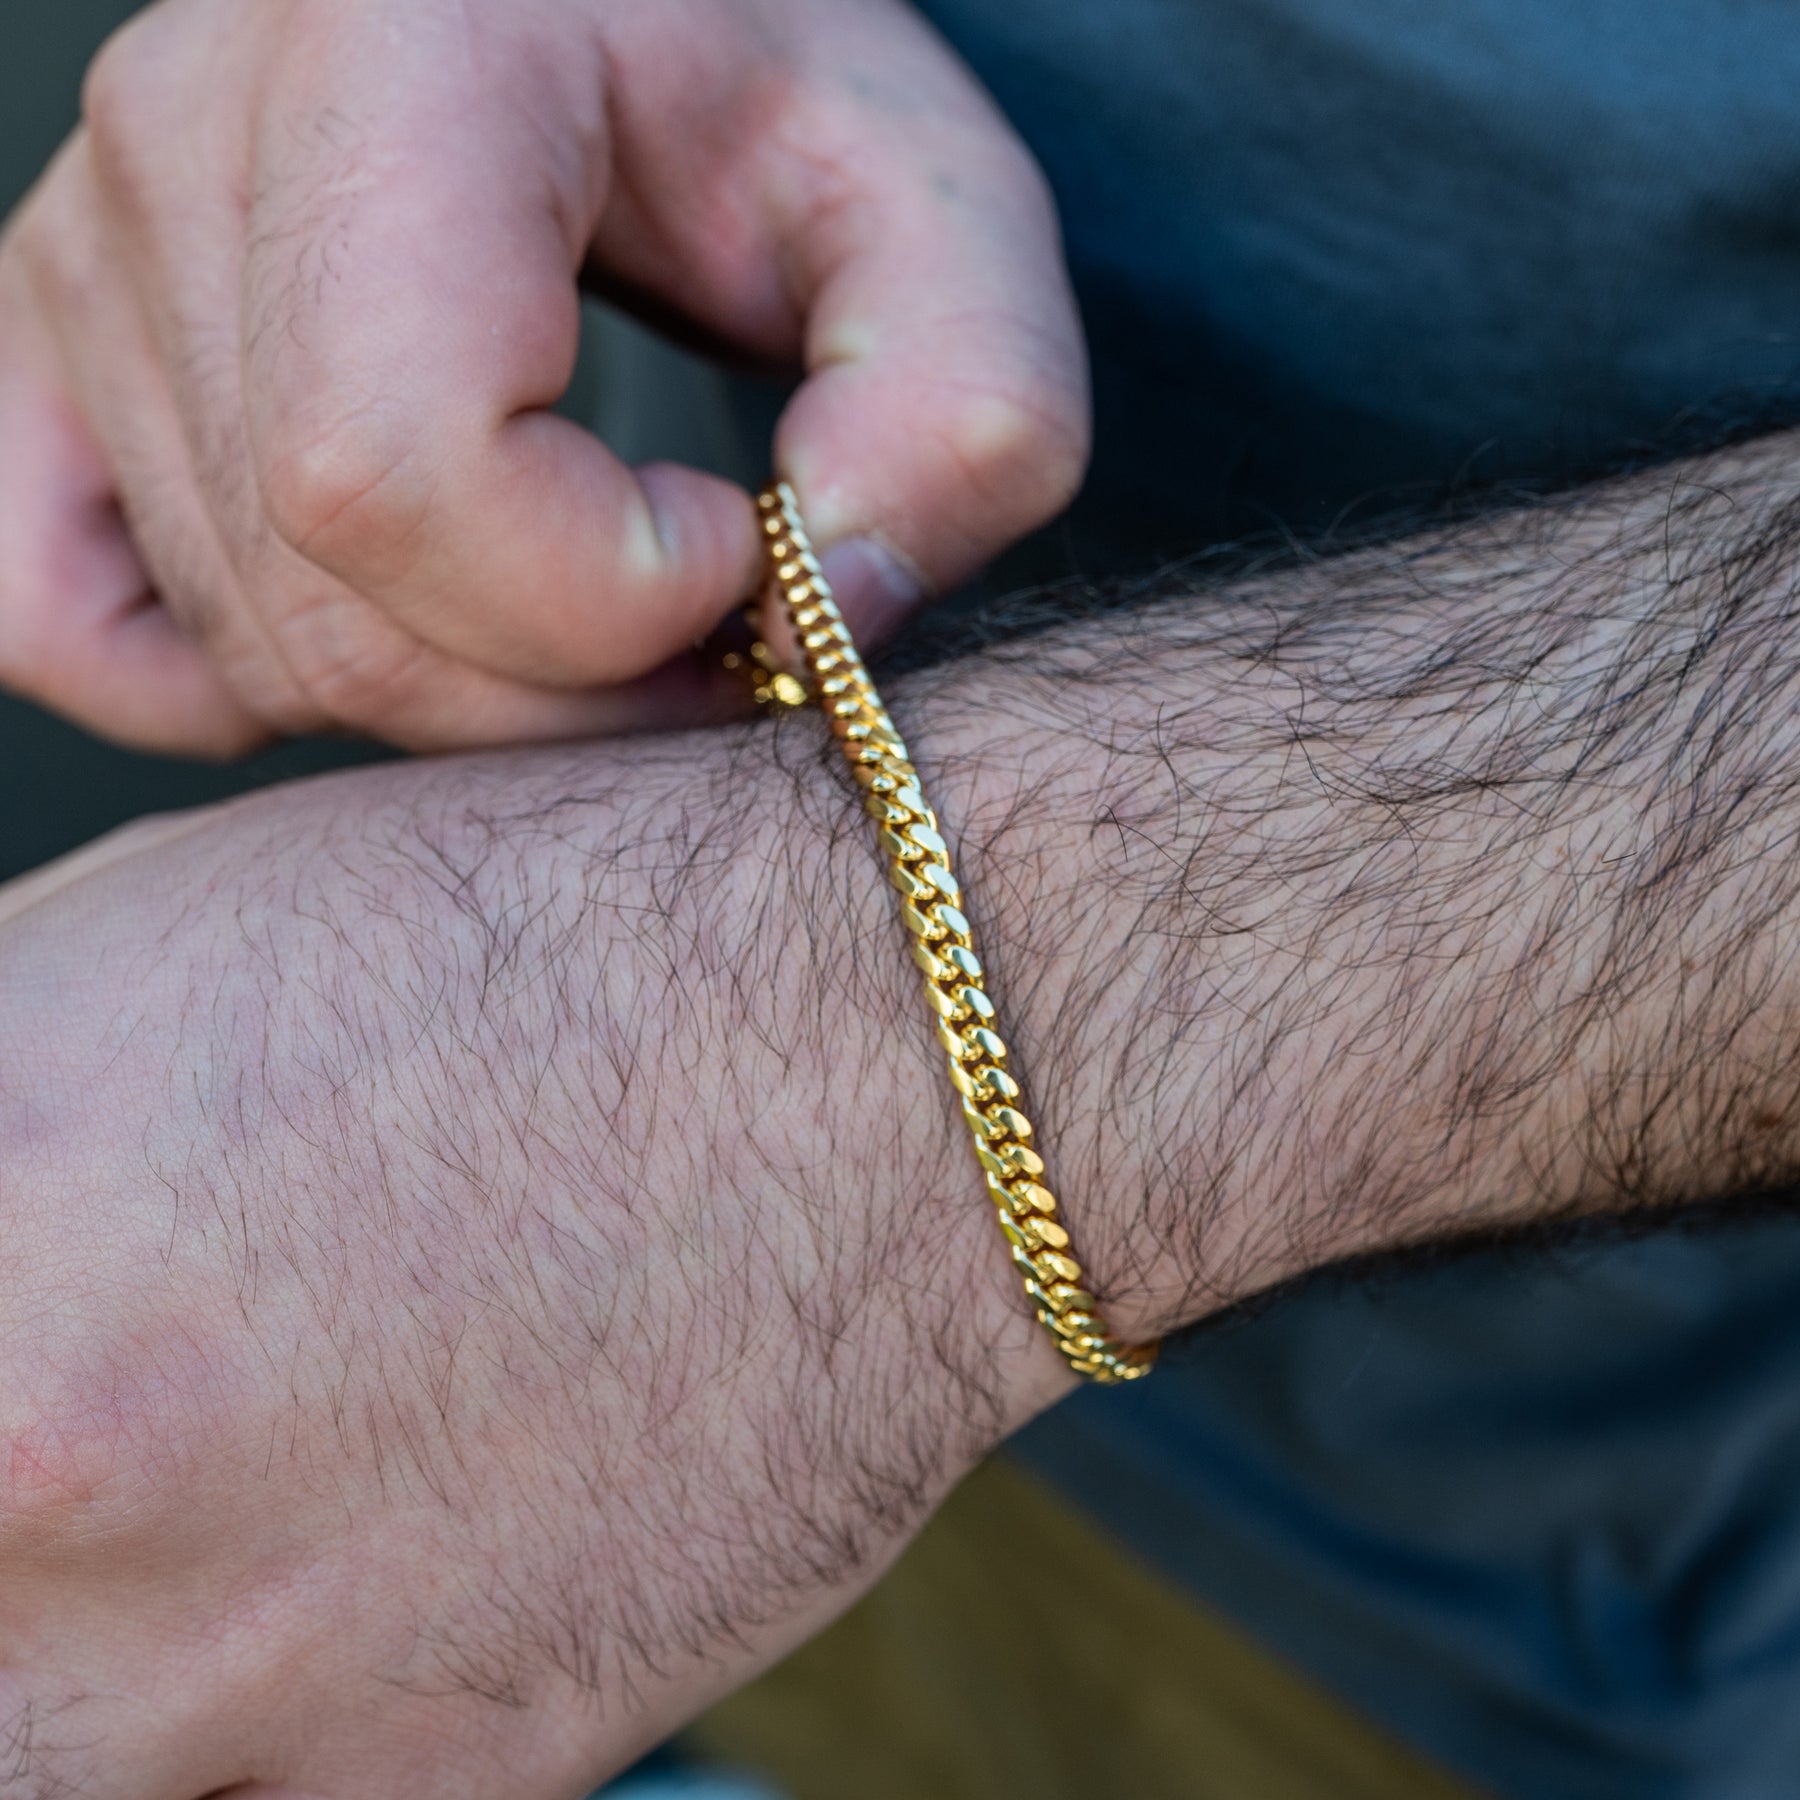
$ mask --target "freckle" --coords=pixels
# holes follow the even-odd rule
[[[1785,1115],[1780,1112],[1764,1108],[1752,1114],[1750,1122],[1753,1129],[1766,1132],[1775,1130],[1785,1122]]]

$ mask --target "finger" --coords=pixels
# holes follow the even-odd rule
[[[269,735],[269,727],[238,702],[208,660],[156,600],[120,514],[108,472],[86,432],[57,395],[0,384],[0,680],[112,741],[152,751],[226,757],[242,754]]]
[[[685,653],[637,680],[594,689],[551,688],[496,675],[424,643],[331,577],[309,569],[292,578],[311,587],[308,600],[286,612],[284,650],[312,699],[346,728],[369,733],[406,750],[427,752],[582,739],[721,722],[749,711],[749,686],[696,654]]]
[[[27,396],[47,397],[53,413],[75,421],[94,492],[110,495],[142,574],[121,640],[142,656],[178,659],[257,724],[253,737],[309,728],[321,721],[282,663],[279,650],[237,593],[234,573],[200,496],[187,446],[155,345],[128,283],[120,278],[118,247],[106,234],[85,134],[67,144],[19,225],[5,261],[7,309]],[[210,741],[184,690],[146,687],[131,698],[139,726],[131,740],[146,748],[225,753],[243,744]],[[121,736],[121,710],[84,705],[78,691],[69,702],[84,724]]]
[[[251,219],[244,291],[245,397],[252,459],[269,519],[293,548],[448,653],[530,682],[618,681],[649,671],[704,634],[755,582],[757,549],[749,499],[731,484],[667,464],[633,473],[590,435],[547,411],[572,374],[579,319],[574,274],[593,212],[591,197],[520,141],[516,110],[485,130],[468,116],[481,95],[448,104],[442,83],[384,87],[380,106],[323,145],[314,136],[299,154],[279,118],[269,121],[269,154],[284,164]],[[589,165],[604,158],[597,139],[585,149]]]
[[[243,255],[243,226],[201,168],[176,158],[146,167],[132,149],[143,137],[179,136],[159,109],[179,101],[184,74],[142,21],[106,64],[107,80],[90,83],[89,108],[107,127],[95,143],[101,200],[113,239],[127,247],[124,266],[134,279],[137,313],[102,331],[91,317],[67,352],[91,365],[98,342],[118,361],[120,345],[144,342],[137,364],[155,363],[155,382],[141,369],[109,410],[121,439],[142,438],[154,426],[161,447],[153,463],[127,441],[120,446],[128,493],[142,493],[144,536],[161,541],[177,530],[176,512],[189,515],[181,540],[208,539],[205,604],[194,622],[233,680],[290,730],[339,725],[418,751],[585,737],[698,723],[733,715],[740,688],[685,657],[639,681],[603,691],[538,686],[493,674],[435,648],[277,537],[261,514],[247,446],[236,334],[234,261]],[[168,493],[166,473],[185,469],[179,497]],[[145,98],[145,80],[153,74],[159,91]],[[170,420],[183,443],[170,444]]]
[[[943,92],[929,131],[908,114],[863,113],[851,124],[839,108],[824,108],[813,135],[847,174],[800,196],[788,231],[796,248],[808,376],[778,427],[777,463],[799,492],[819,543],[840,547],[825,566],[853,623],[878,636],[908,608],[907,576],[940,590],[970,575],[997,550],[1061,512],[1079,488],[1090,446],[1086,355],[1049,192],[1030,157],[970,83],[963,92]]]
[[[108,460],[55,375],[56,358],[16,268],[0,270],[0,681],[109,738],[141,748],[223,757],[241,753],[268,735],[268,727],[236,699],[201,650],[182,633],[159,603],[124,522]]]

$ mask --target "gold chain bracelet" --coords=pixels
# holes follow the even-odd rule
[[[876,822],[931,1007],[990,1196],[1036,1315],[1076,1373],[1102,1384],[1133,1380],[1146,1373],[1155,1359],[1156,1345],[1126,1345],[1107,1326],[1074,1255],[1045,1174],[1006,1045],[994,1028],[995,1014],[945,843],[904,744],[855,646],[814,554],[792,489],[782,481],[764,491],[758,502],[776,592],[786,608],[816,696],[864,793],[864,807]],[[777,670],[764,645],[752,653],[766,677],[757,692],[764,701],[792,706],[808,697],[798,680]]]

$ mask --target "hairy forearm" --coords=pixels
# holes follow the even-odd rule
[[[845,1605],[973,1460],[1065,1388],[992,1223],[866,819],[816,716],[768,727],[369,771],[258,797],[0,910],[0,1624],[37,1632],[32,1698],[158,1690],[146,1716],[260,1717],[279,1702],[341,1718],[345,1680],[370,1703],[313,1782],[350,1789],[430,1743],[492,1764],[486,1791],[575,1792]],[[893,683],[889,697],[943,818],[1065,1218],[1115,1320],[1133,1334],[1170,1328],[1333,1259],[1586,1213],[1732,1198],[1794,1175],[1800,635],[1792,627],[1789,445],[1740,454],[1409,543],[1166,595]],[[271,1773],[250,1763],[184,1782],[197,1791]]]
[[[1091,1248],[1100,1285],[1136,1328],[1169,1327],[1324,1262],[1450,1236],[1767,1190],[1796,1176],[1800,1033],[1800,651],[1794,444],[1766,444],[1396,545],[1195,590],[1175,581],[1159,603],[1015,644],[902,688],[902,725],[960,829],[972,906],[991,923],[999,984],[1075,1228]]]
[[[1062,1385],[1005,1282],[987,1279],[993,1227],[968,1201],[967,1151],[937,1129],[941,1075],[917,1054],[915,1001],[881,884],[858,880],[846,799],[788,734],[743,732],[374,770],[256,797],[66,880],[41,882],[0,925],[0,1204],[10,1231],[0,1296],[0,1570],[8,1606],[38,1594],[67,1652],[36,1693],[125,1689],[149,1658],[131,1633],[175,1631],[291,1695],[311,1652],[306,1609],[370,1595],[325,1678],[351,1670],[410,1736],[454,1745],[465,1710],[508,1792],[581,1791],[853,1599],[960,1473]],[[116,1573],[137,1547],[183,1580],[143,1624]],[[168,1681],[197,1706],[224,1689],[171,1656]],[[60,1493],[118,1493],[120,1510],[47,1511]],[[7,1560],[18,1542],[46,1546],[45,1566]],[[520,1772],[566,1754],[550,1782]],[[364,1765],[347,1737],[343,1785]]]

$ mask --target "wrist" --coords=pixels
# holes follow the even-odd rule
[[[1120,771],[1109,743],[1119,715],[1097,732],[1084,713],[1076,643],[1038,641],[997,657],[983,657],[893,684],[892,707],[956,861],[1014,1074],[1067,1231],[1110,1323],[1130,1342],[1152,1341],[1205,1311],[1186,1235],[1157,1229],[1151,1194],[1185,1216],[1191,1192],[1189,1168],[1172,1162],[1170,1119],[1189,1120],[1199,1086],[1155,962],[1140,955],[1140,918],[1119,883]],[[995,1282],[1022,1316],[1030,1316],[965,1142],[960,1143],[969,1203],[983,1225]],[[914,978],[904,982],[955,1139],[965,1138]],[[894,953],[912,973],[897,920]]]
[[[1503,518],[1409,547],[1402,565],[1380,549],[1222,596],[1201,595],[1026,640],[892,687],[889,701],[950,838],[1067,1226],[1119,1331],[1151,1337],[1328,1263],[1429,1243],[1786,1187],[1799,1161],[1791,1065],[1800,995],[1791,979],[1800,913],[1793,880],[1790,723],[1796,715],[1784,580],[1768,579],[1767,543],[1785,543],[1786,470],[1761,509],[1749,478],[1693,501],[1718,517],[1683,518],[1691,563],[1671,563],[1650,528],[1669,500],[1652,481],[1627,515],[1574,508],[1521,550]],[[1583,587],[1610,555],[1622,564],[1616,599],[1596,607]]]
[[[893,709],[954,847],[999,1008],[1067,1225],[1110,1319],[1129,1338],[1151,1340],[1328,1263],[1576,1211],[1581,1171],[1534,1163],[1550,1123],[1580,1090],[1575,1067],[1496,1119],[1463,1115],[1466,1068],[1493,1027],[1492,990],[1507,988],[1542,921],[1566,905],[1567,889],[1540,879],[1541,848],[1508,844],[1484,862],[1456,812],[1422,813],[1406,833],[1354,790],[1369,742],[1334,741],[1329,684],[1342,670],[1242,663],[1199,601],[1027,640],[896,686]],[[1498,928],[1476,905],[1438,917],[1441,894],[1476,899],[1470,861],[1492,885]],[[1608,798],[1608,829],[1626,831],[1639,800],[1625,791]],[[1405,847],[1405,868],[1382,871],[1383,829]],[[1295,718],[1321,719],[1315,748],[1295,750]],[[1422,762],[1432,755],[1427,726],[1396,711],[1395,728],[1416,731]]]
[[[790,1046],[805,1043],[806,1054],[770,1057],[768,1078],[786,1095],[783,1130],[834,1172],[846,1224],[870,1233],[862,1262],[862,1301],[887,1318],[887,1354],[921,1394],[943,1379],[946,1405],[963,1419],[965,1467],[1073,1385],[1068,1371],[1032,1315],[988,1196],[876,832],[821,720],[806,712],[751,737],[766,762],[761,805],[783,835],[783,900],[767,929],[806,945],[808,978],[794,989]],[[945,796],[960,807],[964,785],[960,763]],[[979,775],[972,796],[987,791]]]

